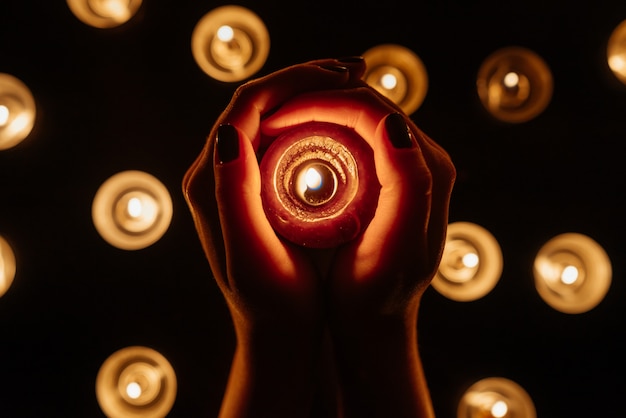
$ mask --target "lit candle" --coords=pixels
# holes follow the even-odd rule
[[[266,216],[278,234],[299,245],[315,248],[330,248],[351,240],[359,235],[373,217],[380,188],[376,175],[372,149],[354,130],[330,123],[313,122],[294,127],[275,139],[262,157],[260,165],[262,180],[262,196]]]
[[[503,264],[502,252],[496,239],[491,233],[479,225],[467,222],[456,222],[448,225],[446,240],[442,257],[438,270],[431,284],[440,293],[450,299],[458,301],[471,301],[483,297],[493,289],[499,280],[502,272]]]
[[[8,74],[0,73],[0,150],[11,148],[25,139],[31,132],[34,126],[36,110],[35,102],[31,92],[25,84],[15,77]]]
[[[126,417],[134,416],[161,417],[167,416],[175,401],[177,389],[176,375],[172,367],[165,357],[156,351],[146,347],[136,346],[122,349],[109,356],[101,366],[96,379],[96,392],[98,403],[107,416]]]
[[[403,46],[391,44],[382,44],[374,47],[365,52],[363,56],[367,65],[367,70],[363,77],[366,83],[400,107],[407,115],[416,111],[422,103],[426,95],[428,87],[428,78],[424,64],[414,52]]]
[[[253,42],[249,35],[244,31],[238,28],[234,28],[229,25],[223,25],[218,28],[211,44],[211,53],[212,57],[217,64],[235,73],[243,71],[250,60],[252,59],[255,49]]]
[[[550,70],[542,58],[528,49],[516,47],[511,47],[498,50],[485,59],[479,70],[477,78],[477,92],[484,107],[496,118],[506,122],[517,123],[525,122],[539,115],[547,106],[552,96],[553,82]]]
[[[133,250],[144,248],[159,240],[169,227],[172,215],[172,202],[169,193],[165,187],[159,180],[147,173],[132,170],[119,173],[113,176],[101,185],[97,192],[92,205],[92,217],[95,227],[103,238],[112,245],[122,249]]]
[[[16,261],[14,253],[8,242],[0,236],[0,297],[2,297],[9,289],[14,279],[16,271]]]
[[[409,82],[406,76],[401,69],[390,65],[381,65],[381,66],[370,69],[364,78],[367,84],[368,84],[381,94],[389,99],[401,107],[403,107],[408,95],[412,94],[410,90]]]
[[[497,377],[489,377],[478,381],[471,385],[464,393],[459,403],[457,411],[457,418],[498,418],[513,417],[536,418],[536,410],[533,402],[527,391],[514,381],[505,378]]]
[[[68,6],[74,15],[85,24],[98,28],[110,28],[119,26],[127,22],[136,14],[142,3],[142,0],[67,0]]]
[[[456,283],[463,283],[473,279],[477,273],[477,268],[479,264],[479,258],[476,247],[468,240],[464,238],[456,239],[449,235],[449,239],[446,241],[441,263],[439,269],[442,276],[447,280]]]
[[[544,244],[535,257],[533,268],[536,289],[545,302],[559,311],[573,314],[586,312],[600,303],[604,298],[609,289],[612,278],[612,269],[610,259],[602,247],[591,238],[581,234],[573,233],[568,233],[556,236]]]
[[[614,29],[607,44],[607,60],[609,67],[613,73],[622,83],[626,84],[626,20],[624,20]]]
[[[265,62],[269,53],[270,40],[268,31],[260,17],[250,10],[239,6],[228,5],[219,7],[206,14],[196,25],[193,32],[191,43],[193,56],[200,68],[208,75],[218,80],[226,82],[233,82],[240,81],[251,76],[261,68]]]

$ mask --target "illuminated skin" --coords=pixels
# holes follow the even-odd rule
[[[231,311],[238,344],[219,417],[259,417],[259,413],[269,417],[309,417],[318,371],[324,329],[328,327],[335,351],[343,417],[433,417],[433,412],[417,349],[417,314],[420,298],[437,268],[443,247],[450,194],[456,172],[446,152],[421,132],[399,109],[360,80],[366,67],[361,59],[320,60],[290,67],[240,87],[213,129],[203,150],[186,175],[183,186],[204,250]],[[376,171],[381,187],[376,212],[368,227],[357,239],[330,251],[313,251],[288,243],[275,234],[262,209],[260,172],[255,152],[261,146],[262,138],[275,137],[292,126],[314,120],[340,124],[354,129],[373,148]]]

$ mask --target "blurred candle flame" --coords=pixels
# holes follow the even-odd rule
[[[560,277],[562,282],[565,284],[571,284],[575,283],[578,279],[579,274],[578,269],[574,266],[569,265],[564,268],[562,272]]]
[[[610,37],[607,44],[607,60],[609,68],[622,83],[626,84],[626,20],[624,20],[615,28]]]
[[[136,382],[132,382],[127,385],[126,390],[127,395],[132,399],[138,399],[141,395],[142,393],[142,389],[140,384]]]
[[[571,314],[577,314],[586,312],[593,308],[601,302],[609,290],[612,279],[612,268],[610,259],[602,246],[586,235],[575,233],[565,233],[552,238],[541,247],[535,258],[533,269],[536,290],[544,301],[558,311]]]
[[[520,81],[519,75],[515,72],[509,72],[504,76],[503,81],[504,85],[509,88],[513,88],[519,85],[519,79]]]
[[[16,262],[14,253],[8,243],[0,235],[0,297],[5,294],[11,285],[14,279],[16,271]]]
[[[96,11],[103,17],[109,17],[119,22],[125,22],[131,17],[131,13],[129,9],[129,3],[121,0],[96,0],[90,2],[92,8]]]
[[[223,42],[231,42],[234,38],[234,31],[232,27],[228,25],[223,25],[217,30],[216,35],[219,40]]]
[[[270,41],[268,31],[260,17],[250,10],[241,6],[225,5],[214,9],[201,18],[194,29],[191,40],[192,52],[195,61],[206,74],[217,80],[228,82],[240,81],[257,72],[264,64],[268,56]]]
[[[495,402],[492,406],[490,410],[491,415],[495,418],[502,418],[506,416],[508,412],[508,406],[505,401],[500,400]]]
[[[397,77],[392,74],[388,73],[384,74],[381,78],[380,83],[382,87],[388,90],[392,90],[393,89],[397,86],[398,82]]]
[[[8,107],[3,105],[0,105],[0,127],[6,125],[9,119],[10,113]]]
[[[141,216],[142,212],[142,204],[141,199],[137,198],[138,197],[134,197],[130,199],[129,200],[127,206],[127,210],[130,217],[135,218],[137,218]]]

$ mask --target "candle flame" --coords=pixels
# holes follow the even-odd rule
[[[4,126],[7,124],[10,114],[8,107],[4,105],[0,105],[0,126]]]

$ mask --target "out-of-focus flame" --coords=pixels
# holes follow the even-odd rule
[[[177,384],[175,372],[171,365],[164,356],[152,349],[140,346],[134,346],[122,349],[109,356],[102,364],[96,378],[96,393],[98,402],[102,410],[107,416],[119,418],[163,418],[169,413],[175,401],[177,390]]]
[[[534,404],[527,392],[517,383],[505,378],[497,377],[490,377],[481,380],[475,383],[466,390],[459,403],[457,410],[457,418],[506,418],[504,417],[536,418],[536,412]]]
[[[97,192],[92,205],[92,217],[95,227],[103,238],[112,245],[121,249],[132,250],[144,248],[156,242],[168,229],[172,215],[172,202],[168,191],[160,181],[151,175],[143,172],[131,170],[119,173],[113,176],[101,185]]]
[[[84,23],[90,26],[103,29],[117,27],[129,21],[138,12],[143,0],[67,0],[68,7],[77,18]]]
[[[470,301],[478,299],[490,292],[500,279],[503,263],[501,250],[495,237],[481,226],[467,222],[456,222],[449,225],[442,259],[437,273],[431,285],[440,293],[450,299],[460,301]]]
[[[485,108],[496,118],[503,121],[513,123],[522,123],[534,118],[544,111],[551,99],[553,88],[553,81],[551,72],[544,60],[535,53],[525,48],[515,47],[509,47],[498,50],[485,59],[479,70],[477,78],[477,91],[480,99]]]
[[[607,60],[609,67],[614,74],[622,83],[626,84],[626,20],[624,20],[615,28],[610,37],[607,44]]]
[[[585,312],[593,308],[603,300],[610,287],[612,276],[612,270],[609,257],[601,246],[588,236],[576,233],[568,233],[556,236],[544,244],[536,255],[533,269],[536,289],[544,301],[555,309],[565,313],[575,314]]]
[[[367,70],[363,77],[366,83],[399,106],[405,113],[410,114],[416,111],[422,103],[428,90],[428,77],[426,69],[420,58],[412,51],[404,46],[392,44],[381,44],[366,51],[363,56],[367,65]]]
[[[219,81],[230,82],[240,81],[253,75],[263,66],[269,53],[270,40],[268,31],[260,17],[247,8],[231,5],[219,7],[206,14],[197,24],[192,35],[191,45],[194,58],[201,69],[209,76]]]
[[[36,108],[35,101],[30,90],[22,81],[11,75],[0,72],[0,150],[8,149],[15,146],[26,138],[31,132],[34,126],[36,113]]]

